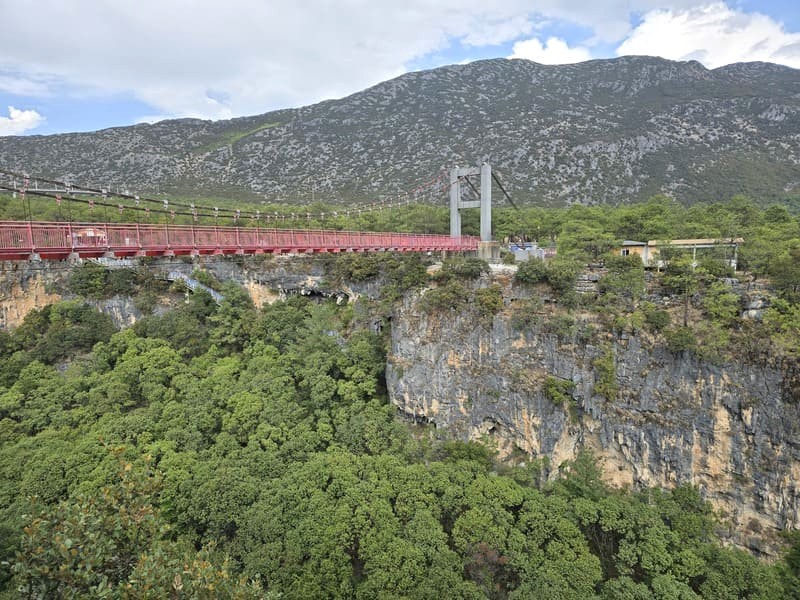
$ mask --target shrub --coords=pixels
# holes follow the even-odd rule
[[[643,328],[645,320],[644,312],[636,310],[631,313],[616,315],[612,322],[612,327],[619,332],[628,332],[635,333],[639,331]]]
[[[142,314],[147,315],[152,314],[157,304],[157,295],[151,290],[144,290],[135,296],[133,301],[134,305]]]
[[[563,379],[551,376],[548,376],[545,380],[543,386],[544,396],[556,405],[561,406],[571,400],[575,385],[571,380]]]
[[[355,282],[362,282],[377,278],[380,273],[380,267],[378,255],[374,253],[345,253],[337,256],[334,262],[333,272],[335,277],[340,280],[345,280]]]
[[[718,278],[725,277],[733,277],[735,272],[726,259],[719,258],[714,256],[704,256],[698,260],[698,267],[702,269],[711,275]]]
[[[572,260],[564,258],[557,258],[548,263],[548,282],[555,293],[558,293],[558,301],[562,306],[569,307],[574,307],[578,304],[579,299],[575,289],[578,274],[581,269],[580,265]]]
[[[386,281],[383,291],[384,295],[390,299],[396,299],[405,291],[418,287],[424,284],[426,280],[426,269],[419,255],[409,254],[391,254],[383,255],[382,266]]]
[[[609,271],[601,278],[598,284],[599,290],[603,293],[610,293],[620,297],[629,298],[635,300],[641,297],[645,292],[644,269],[641,259],[637,256],[613,256],[607,257],[605,264]]]
[[[94,298],[100,298],[104,295],[106,286],[106,270],[100,265],[93,262],[87,262],[72,271],[69,281],[68,286],[71,292],[80,296]]]
[[[418,287],[426,282],[427,278],[425,265],[419,255],[415,254],[387,253],[344,253],[332,258],[325,259],[326,268],[331,273],[332,279],[340,282],[345,281],[357,283],[382,279],[381,293],[383,298],[390,301],[398,299],[405,291]]]
[[[554,334],[561,338],[570,338],[575,335],[576,331],[575,320],[572,316],[565,314],[559,314],[551,317],[543,323],[543,330],[547,333]]]
[[[580,265],[573,260],[561,258],[554,258],[547,266],[547,280],[553,290],[563,295],[574,291],[574,287],[577,280],[577,276],[580,271]]]
[[[128,269],[116,269],[108,272],[106,279],[106,293],[110,295],[132,295],[136,289],[137,277],[135,271]]]
[[[595,338],[598,330],[593,324],[583,322],[576,325],[574,329],[577,343],[586,345]]]
[[[447,284],[427,291],[422,298],[421,303],[421,308],[428,313],[450,309],[455,309],[457,310],[466,305],[469,296],[468,292],[461,284],[456,281],[449,281]]]
[[[672,352],[676,354],[693,349],[697,343],[693,331],[688,327],[676,327],[664,330],[664,332],[667,348]]]
[[[783,352],[797,353],[797,341],[800,337],[800,304],[793,304],[781,298],[776,298],[765,312],[763,318],[763,324],[769,336],[770,342]]]
[[[699,341],[694,348],[694,353],[700,358],[714,364],[721,364],[730,351],[730,336],[727,330],[717,323],[711,322],[703,322],[697,328],[696,337]]]
[[[728,286],[721,282],[717,281],[712,284],[706,293],[703,299],[703,307],[705,312],[715,323],[725,327],[729,327],[735,323],[738,319],[740,311],[740,298]]]
[[[645,323],[654,331],[661,331],[670,324],[671,320],[670,314],[667,311],[658,309],[656,305],[650,302],[645,302],[641,304],[641,309],[644,314]]]
[[[629,320],[629,325],[630,329],[634,332],[638,332],[644,327],[645,321],[645,316],[643,312],[638,310],[634,310],[630,315]]]
[[[541,259],[532,257],[520,264],[514,279],[523,283],[532,284],[547,281],[548,277],[548,271],[546,263]]]
[[[472,257],[461,260],[449,260],[444,262],[442,266],[442,271],[460,278],[467,279],[476,279],[489,272],[489,266],[487,262],[478,258]]]
[[[595,387],[595,391],[606,399],[610,401],[616,398],[619,389],[616,379],[616,370],[613,349],[608,345],[604,350],[602,354],[595,359],[592,364],[595,370],[596,378]]]
[[[475,301],[475,305],[479,313],[483,316],[492,316],[498,313],[503,307],[503,300],[501,287],[495,284],[489,287],[476,290],[474,295]]]
[[[78,300],[60,302],[46,307],[40,311],[34,311],[27,316],[23,324],[17,331],[17,336],[24,348],[30,351],[42,362],[52,363],[71,355],[78,351],[89,351],[96,342],[108,340],[115,331],[111,318],[93,307]]]
[[[196,269],[192,272],[191,277],[203,285],[216,291],[220,291],[222,287],[221,283],[211,272],[203,270]]]
[[[529,284],[533,284],[541,282],[547,282],[553,291],[559,295],[559,303],[565,306],[573,306],[577,304],[577,298],[574,290],[577,276],[580,271],[580,265],[571,259],[557,258],[547,263],[540,259],[530,258],[529,260],[521,264],[515,277],[517,281]]]

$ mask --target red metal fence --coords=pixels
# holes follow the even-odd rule
[[[470,236],[456,238],[440,235],[320,230],[297,230],[250,227],[231,227],[167,225],[33,222],[0,221],[0,260],[22,260],[37,255],[41,258],[59,260],[74,255],[84,258],[108,255],[119,257],[217,254],[308,253],[358,251],[392,251],[411,252],[476,250],[479,238]]]

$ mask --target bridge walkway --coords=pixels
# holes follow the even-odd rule
[[[403,233],[294,229],[157,224],[124,224],[0,221],[0,260],[25,260],[30,259],[61,260],[76,256],[81,258],[201,255],[238,255],[300,253],[397,251],[402,252],[456,251],[477,250],[479,238],[470,236],[454,237],[440,235]]]

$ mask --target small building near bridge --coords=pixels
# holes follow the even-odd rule
[[[617,252],[623,256],[629,256],[636,255],[640,257],[645,267],[664,267],[664,260],[660,258],[661,250],[665,248],[678,250],[691,251],[693,263],[697,261],[698,250],[725,248],[730,249],[730,253],[726,258],[727,264],[735,270],[738,266],[738,247],[745,241],[741,238],[700,238],[696,239],[652,240],[645,242],[630,240],[625,240]]]

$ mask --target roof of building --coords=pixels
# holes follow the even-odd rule
[[[659,246],[663,245],[678,246],[684,246],[688,247],[704,245],[736,245],[741,244],[744,242],[743,238],[699,238],[697,239],[656,240],[651,240],[647,242],[647,246]]]

